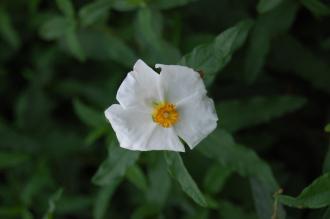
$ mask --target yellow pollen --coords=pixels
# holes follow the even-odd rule
[[[157,123],[159,125],[165,128],[168,128],[172,126],[177,123],[178,119],[179,119],[179,115],[174,104],[168,103],[160,103],[155,105],[154,110],[152,114],[153,121]]]

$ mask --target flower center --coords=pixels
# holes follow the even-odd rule
[[[179,115],[174,104],[168,103],[157,103],[154,108],[152,115],[153,121],[157,123],[159,125],[165,128],[168,128],[172,126],[177,123],[178,119],[179,119]]]

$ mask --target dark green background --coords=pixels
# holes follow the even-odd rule
[[[76,219],[167,218],[203,219],[210,218],[238,219],[253,218],[269,219],[275,211],[277,218],[285,218],[281,202],[294,208],[285,207],[287,218],[330,219],[330,210],[325,208],[330,202],[330,170],[329,135],[323,129],[330,120],[330,2],[318,0],[250,0],[81,0],[27,0],[1,0],[0,8],[0,218],[51,218]],[[151,66],[157,63],[186,65],[204,72],[209,94],[215,101],[219,119],[218,129],[193,150],[182,154],[159,152],[131,152],[119,148],[110,125],[106,121],[102,111],[115,102],[116,89],[139,57]],[[297,196],[306,186],[325,173],[308,192],[297,200],[286,196],[271,196],[282,187],[285,195]],[[274,202],[279,211],[273,209]]]

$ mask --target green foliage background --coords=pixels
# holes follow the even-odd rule
[[[170,218],[199,219],[215,218],[236,219],[330,218],[330,153],[329,149],[330,115],[330,35],[329,28],[330,2],[318,0],[96,0],[28,0],[1,0],[0,8],[0,219],[20,218],[24,219],[43,218],[115,219]],[[203,72],[210,96],[214,99],[220,120],[218,128],[195,149],[186,153],[160,152],[137,152],[125,150],[119,147],[110,125],[106,122],[103,111],[115,101],[116,89],[139,57],[152,66],[157,63],[186,65]]]

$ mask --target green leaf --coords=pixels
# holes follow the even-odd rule
[[[210,167],[209,168],[204,179],[204,185],[205,191],[206,191],[211,194],[215,194],[220,192],[222,189],[227,180],[231,175],[232,174],[232,170],[217,163],[218,164],[214,164]]]
[[[116,10],[121,11],[129,11],[134,10],[140,7],[145,7],[146,5],[145,0],[115,0],[113,8]]]
[[[17,152],[10,152],[0,151],[0,169],[10,168],[13,167],[17,166],[28,160],[29,156],[25,154]]]
[[[327,16],[330,15],[330,9],[327,5],[322,2],[318,0],[301,0],[301,4],[314,14],[315,16],[319,17],[323,16]]]
[[[330,132],[330,124],[327,124],[325,127],[325,132]]]
[[[114,192],[120,183],[121,181],[121,179],[117,179],[119,180],[113,180],[109,185],[101,187],[96,197],[96,199],[94,203],[93,214],[93,218],[96,219],[104,219],[109,205],[110,200]]]
[[[329,172],[321,176],[316,179],[300,193],[300,195],[296,197],[293,197],[285,195],[280,195],[279,194],[278,199],[281,203],[290,207],[299,208],[321,208],[330,205],[330,174]]]
[[[257,7],[258,12],[261,13],[265,13],[273,9],[278,6],[282,1],[283,3],[283,0],[259,0]]]
[[[163,9],[169,9],[182,6],[192,2],[196,1],[198,0],[154,0],[153,2],[152,0],[152,5],[156,7],[156,8]]]
[[[84,104],[78,100],[77,99],[73,101],[74,110],[76,114],[82,122],[91,127],[98,128],[103,127],[107,125],[106,119],[103,113],[104,112],[100,112]]]
[[[83,26],[88,26],[93,24],[99,20],[105,17],[106,17],[109,12],[111,7],[114,3],[114,0],[97,0],[84,6],[79,10],[79,15],[81,22]]]
[[[274,188],[274,193],[277,188],[277,183],[275,179],[269,166],[264,161],[260,159],[254,151],[244,146],[237,144],[229,133],[219,128],[217,128],[214,132],[209,135],[209,137],[202,141],[197,148],[199,151],[207,157],[212,158],[216,160],[221,164],[226,167],[236,171],[243,176],[252,177],[258,177],[258,179],[264,183],[268,184],[270,187]]]
[[[127,67],[131,67],[134,62],[137,58],[133,50],[129,47],[126,44],[122,39],[117,37],[114,33],[112,33],[107,29],[97,31],[95,30],[83,31],[79,32],[78,36],[87,57],[91,59],[105,61],[112,60],[123,65]]]
[[[168,170],[170,174],[180,185],[183,191],[189,196],[198,204],[204,207],[208,206],[207,202],[204,196],[193,179],[192,178],[186,168],[179,153],[173,152],[165,152],[165,156],[168,168]]]
[[[84,51],[78,38],[76,30],[74,24],[70,24],[70,25],[67,29],[65,35],[65,42],[67,46],[70,53],[76,58],[80,61],[85,61],[86,57]]]
[[[61,16],[55,16],[45,21],[39,30],[39,33],[42,38],[46,40],[53,40],[58,39],[65,35],[66,30],[69,24],[69,23],[65,17]]]
[[[207,86],[211,85],[214,80],[216,76],[217,72],[221,71],[224,67],[230,61],[233,54],[236,50],[242,46],[246,39],[249,31],[253,23],[250,19],[239,23],[233,27],[228,29],[216,37],[213,42],[198,46],[194,48],[192,52],[186,55],[180,60],[179,64],[191,67],[197,71],[201,71],[205,72],[205,82]]]
[[[148,187],[146,178],[141,168],[137,165],[132,165],[127,169],[126,176],[129,180],[131,182],[138,188],[142,190],[143,191],[147,191]]]
[[[302,107],[306,103],[306,99],[301,97],[295,96],[273,96],[271,97],[254,97],[249,99],[237,100],[233,100],[223,101],[216,106],[219,116],[222,117],[222,127],[228,130],[233,132],[245,128],[253,126],[270,121],[272,119],[277,118],[281,116],[286,113],[292,112]]]
[[[167,171],[167,166],[166,161],[164,156],[160,156],[160,154],[156,154],[156,162],[149,166],[148,176],[149,182],[148,190],[146,191],[146,195],[147,203],[151,204],[154,208],[155,206],[159,209],[162,209],[165,204],[166,200],[168,197],[171,185],[171,182],[170,177]]]
[[[243,209],[241,207],[237,206],[230,202],[226,201],[220,201],[219,206],[219,215],[220,215],[222,219],[257,219],[257,216],[254,214],[247,212]]]
[[[292,36],[285,36],[276,41],[274,47],[271,58],[272,58],[270,65],[274,70],[274,71],[291,73],[309,82],[316,88],[326,92],[330,94],[330,74],[326,74],[330,71],[330,66],[328,63],[327,59],[324,59],[320,56],[316,55],[309,49]]]
[[[60,189],[56,191],[51,197],[48,202],[49,206],[48,209],[46,213],[43,217],[43,219],[52,219],[54,218],[54,214],[56,206],[56,204],[59,200],[61,197],[63,190],[64,189]]]
[[[162,38],[162,18],[161,14],[157,11],[146,7],[147,8],[142,8],[138,11],[136,20],[135,25],[136,37],[140,46],[147,56],[148,62],[155,63],[171,63],[175,62],[179,59],[180,55],[179,50],[170,44]]]
[[[113,142],[109,147],[108,156],[105,161],[101,164],[96,173],[93,177],[92,180],[94,184],[98,185],[103,186],[111,184],[115,181],[122,178],[125,174],[127,170],[130,166],[134,165],[137,160],[138,160],[140,153],[136,151],[132,151],[125,149],[121,148],[116,142]]]
[[[13,48],[17,49],[20,45],[21,43],[20,38],[18,33],[13,26],[11,20],[11,18],[7,12],[0,6],[0,34]]]
[[[254,201],[259,218],[268,218],[285,219],[285,212],[282,205],[278,205],[277,200],[276,201],[274,200],[272,195],[269,194],[270,191],[274,191],[272,190],[275,189],[266,184],[260,181],[255,177],[251,177],[250,180],[251,188]],[[274,203],[276,204],[276,208],[275,209],[274,207]],[[276,209],[276,212],[274,212],[275,210]]]
[[[56,0],[56,3],[58,7],[64,15],[68,18],[73,19],[75,15],[74,8],[72,4],[71,0]]]
[[[244,69],[245,80],[249,83],[251,83],[255,81],[261,72],[266,60],[266,57],[269,52],[271,40],[276,36],[282,33],[287,31],[292,25],[294,21],[298,7],[297,2],[288,0],[290,1],[284,1],[280,6],[273,10],[268,13],[263,14],[259,16],[256,22],[250,37],[245,60]],[[264,2],[271,2],[271,0],[267,0]]]

